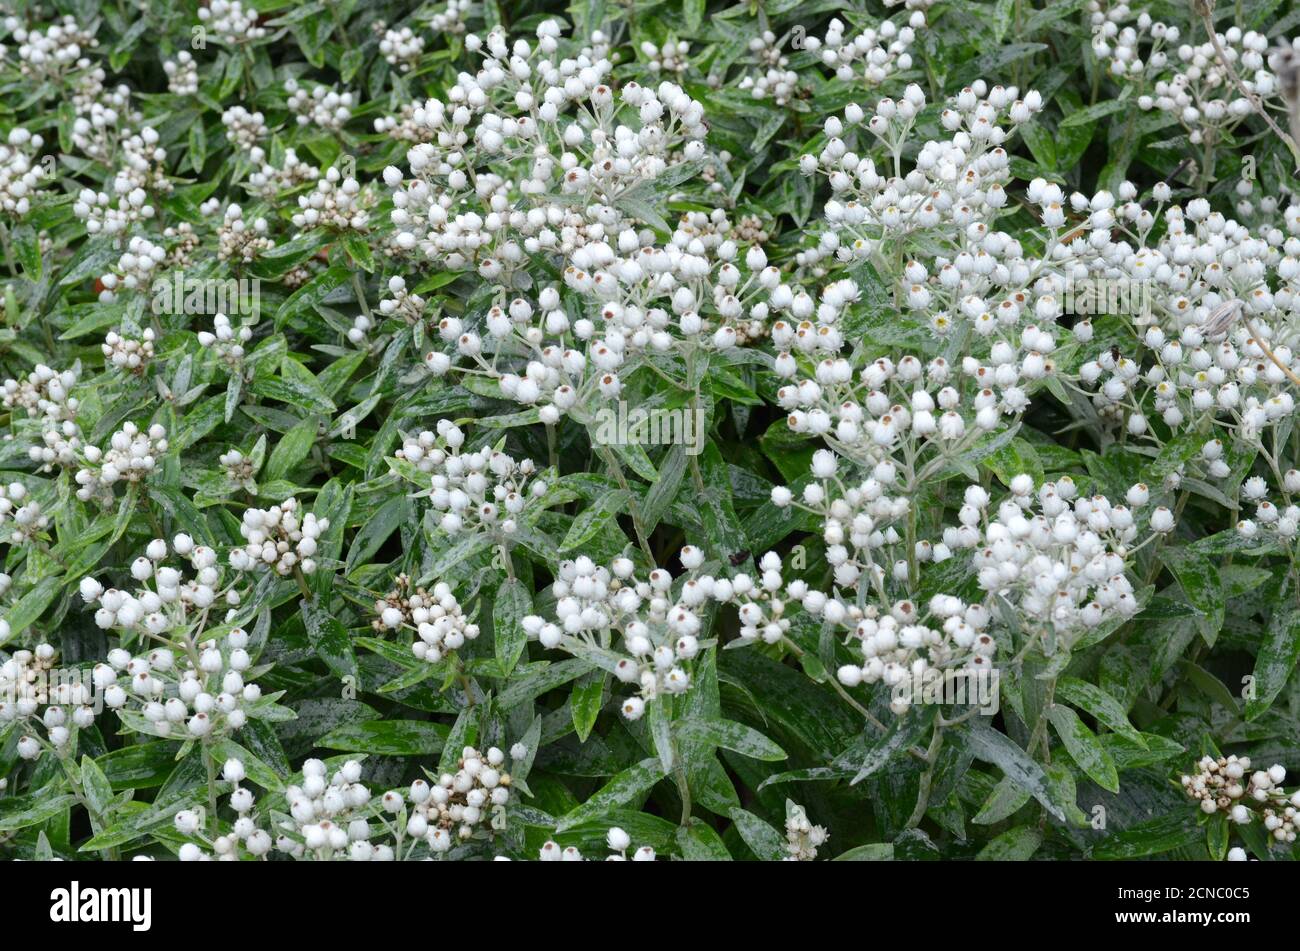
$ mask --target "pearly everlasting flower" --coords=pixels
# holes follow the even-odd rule
[[[152,328],[146,328],[136,336],[127,332],[109,331],[101,347],[106,363],[112,366],[138,375],[142,374],[154,356],[154,344],[155,334]]]
[[[75,69],[84,69],[90,65],[88,54],[98,47],[98,41],[93,32],[80,24],[73,15],[65,15],[46,27],[29,29],[13,17],[9,27],[12,31],[12,39],[16,44],[21,70],[24,75],[37,79],[57,78]]]
[[[118,290],[145,290],[151,287],[158,274],[162,272],[167,256],[165,248],[144,238],[138,236],[130,239],[125,250],[118,259],[115,270],[102,276],[99,281],[103,288],[99,295],[100,303],[111,303],[116,299]]]
[[[44,144],[42,136],[32,134],[22,127],[15,127],[9,133],[5,142],[0,145],[0,211],[10,218],[23,218],[32,210],[32,201],[46,182],[47,177],[36,156]]]
[[[881,85],[895,70],[909,70],[913,59],[908,51],[915,41],[917,30],[926,27],[926,18],[919,9],[907,17],[905,25],[900,26],[891,20],[885,20],[854,37],[845,38],[846,26],[840,19],[833,19],[824,38],[809,37],[805,39],[806,47],[819,55],[822,63],[835,71],[836,78],[848,82],[858,78],[860,62],[861,78],[871,85]]]
[[[376,617],[371,626],[380,633],[392,630],[405,629],[414,633],[417,639],[412,643],[412,652],[418,659],[434,665],[479,636],[480,629],[464,611],[447,584],[439,581],[430,592],[422,587],[413,588],[408,576],[399,574],[393,591],[374,604]]]
[[[290,111],[296,114],[298,125],[305,126],[311,124],[328,131],[339,132],[351,118],[354,95],[348,92],[340,93],[319,85],[314,86],[310,94],[296,80],[291,78],[285,82],[285,91],[290,94],[286,104]]]
[[[259,197],[268,199],[277,197],[281,192],[292,190],[302,185],[316,182],[320,177],[320,169],[299,158],[295,149],[286,148],[279,168],[267,163],[262,164],[259,170],[251,173],[246,186],[251,193]]]
[[[377,119],[375,129],[413,143],[404,166],[385,169],[384,181],[393,192],[394,250],[456,269],[475,268],[482,278],[507,283],[527,253],[568,254],[611,229],[616,234],[633,224],[614,199],[626,189],[650,183],[680,161],[675,149],[689,162],[703,157],[703,108],[677,86],[667,81],[652,89],[632,83],[618,93],[604,82],[611,67],[610,60],[584,55],[576,72],[561,60],[554,21],[540,24],[536,45],[520,40],[512,50],[499,32],[472,44],[485,66],[475,77],[464,73],[446,97],[409,105],[400,116]],[[533,149],[531,168],[521,181],[494,163],[520,149]],[[639,129],[615,121],[615,96],[641,120]],[[462,159],[465,147],[475,154],[473,182]],[[561,127],[559,118],[572,112],[583,120]],[[579,103],[590,103],[590,111],[577,113]],[[562,194],[579,201],[555,201]]]
[[[819,847],[827,841],[829,834],[825,828],[811,823],[803,807],[787,801],[785,830],[787,838],[788,861],[815,861]]]
[[[1251,772],[1251,758],[1230,755],[1217,757],[1205,756],[1197,763],[1198,773],[1181,776],[1181,785],[1189,797],[1199,802],[1201,811],[1206,814],[1226,813],[1231,824],[1244,826],[1259,821],[1273,844],[1287,845],[1295,842],[1300,821],[1300,794],[1291,794],[1281,787],[1288,772],[1280,765]]]
[[[50,518],[43,511],[39,501],[31,497],[27,488],[22,482],[13,482],[6,485],[0,485],[0,539],[5,539],[14,545],[19,545],[34,538],[50,526]]]
[[[1026,492],[1014,493],[993,511],[985,493],[973,486],[960,516],[962,526],[944,530],[944,543],[953,549],[973,548],[973,563],[981,589],[1004,598],[1039,632],[1050,632],[1067,646],[1088,630],[1134,616],[1141,607],[1126,569],[1137,550],[1173,525],[1169,510],[1157,506],[1147,518],[1149,535],[1141,542],[1146,486],[1133,486],[1127,497],[1136,507],[1114,503],[1104,496],[1081,496],[1069,476],[1044,484],[1034,493],[1029,479]]]
[[[80,669],[60,669],[57,665],[58,653],[52,645],[43,642],[32,649],[18,649],[8,656],[0,652],[0,728],[15,730],[17,755],[23,760],[33,761],[49,750],[61,757],[71,753],[77,730],[92,727],[103,702],[98,681],[93,680]],[[0,620],[1,629],[7,635],[7,624]]]
[[[120,648],[110,653],[107,663],[95,668],[96,682],[105,685],[104,701],[132,730],[149,735],[190,739],[211,743],[243,730],[249,719],[273,715],[274,698],[263,698],[262,689],[248,678],[252,664],[247,631],[234,626],[221,639],[202,637],[202,622],[187,624],[179,608],[170,613],[173,626],[152,620],[155,614],[166,616],[163,611],[154,611],[137,620],[137,612],[151,607],[150,600],[161,600],[168,589],[160,587],[158,592],[144,591],[139,599],[116,589],[104,589],[97,597],[96,623],[115,630],[136,628],[151,639],[175,645],[156,649],[137,657]],[[176,569],[161,568],[156,579],[162,579]]]
[[[167,432],[161,424],[154,424],[142,431],[135,423],[127,422],[110,437],[107,450],[91,445],[84,448],[75,480],[79,487],[76,492],[77,497],[84,502],[96,497],[102,504],[110,504],[113,497],[113,488],[118,482],[136,483],[145,479],[156,469],[161,457],[168,449]]]
[[[663,695],[682,694],[690,688],[692,661],[704,647],[702,615],[709,601],[727,601],[737,596],[737,585],[690,570],[673,595],[674,578],[663,568],[653,570],[643,581],[636,576],[634,563],[628,558],[617,558],[609,568],[599,566],[586,556],[560,562],[558,578],[551,587],[556,602],[552,621],[534,614],[523,619],[524,632],[547,649],[560,648],[577,656],[589,658],[638,692],[621,703],[623,717],[633,721],[644,715],[646,704]],[[608,649],[608,633],[616,631],[622,634],[622,651]],[[682,551],[684,563],[703,564],[694,557],[698,550],[688,547]]]
[[[775,33],[770,30],[766,30],[749,41],[748,50],[758,67],[758,71],[745,73],[738,84],[739,89],[747,92],[755,100],[771,99],[777,105],[784,106],[791,100],[799,86],[799,76],[797,72],[788,68],[789,60],[778,43]]]
[[[187,578],[181,570],[165,565],[170,550],[164,539],[154,539],[143,554],[131,563],[129,572],[139,587],[131,591],[106,586],[88,576],[82,579],[80,592],[87,605],[97,605],[94,620],[97,627],[127,634],[145,632],[153,638],[174,640],[179,632],[186,631],[194,615],[225,606],[230,610],[240,603],[238,591],[224,583],[215,550],[205,545],[196,545],[189,536],[179,535],[173,540],[172,551],[189,562],[191,577]]]
[[[494,817],[502,812],[510,800],[512,779],[510,772],[504,770],[505,754],[494,746],[483,752],[468,746],[462,750],[454,771],[442,772],[432,784],[418,779],[409,792],[410,809],[405,831],[411,836],[424,839],[433,854],[443,853],[479,834],[491,835],[494,828]]]
[[[211,0],[211,4],[199,8],[198,17],[202,24],[213,31],[220,42],[233,46],[252,42],[267,36],[267,29],[258,25],[259,15],[255,10],[246,10],[239,0]]]
[[[225,209],[223,223],[218,232],[218,256],[222,261],[231,260],[243,263],[251,263],[261,254],[275,247],[275,241],[267,237],[268,225],[264,216],[245,221],[243,210],[239,205],[232,204]]]
[[[401,318],[408,326],[419,323],[423,318],[426,307],[426,300],[419,295],[408,292],[405,280],[399,276],[393,276],[387,283],[388,295],[380,300],[378,308],[379,319]],[[368,332],[376,325],[375,315],[359,314],[354,319],[353,326],[348,332],[348,341],[359,345],[366,342]]]
[[[315,188],[298,197],[299,211],[292,216],[293,225],[302,230],[311,230],[317,228],[327,228],[338,231],[354,230],[364,232],[368,228],[369,217],[367,209],[368,199],[360,184],[353,178],[343,178],[337,168],[331,166],[321,179],[317,180]]]
[[[171,93],[178,95],[194,95],[198,90],[198,71],[197,64],[190,52],[186,50],[179,50],[174,59],[165,60],[163,64],[164,71],[168,78],[168,88]]]
[[[314,512],[303,513],[297,498],[290,498],[267,509],[250,508],[245,510],[239,529],[246,543],[243,547],[233,549],[230,554],[230,567],[242,572],[268,568],[283,576],[298,570],[307,575],[316,572],[320,538],[329,527],[329,519],[318,519]]]
[[[362,763],[357,760],[348,760],[332,772],[321,760],[309,759],[303,764],[300,780],[287,786],[283,794],[285,812],[279,813],[279,821],[274,829],[276,850],[296,858],[310,857],[315,860],[392,861],[397,857],[394,845],[377,839],[373,793],[362,781]],[[390,797],[401,795],[391,791],[382,798],[385,809]]]
[[[419,495],[428,498],[436,512],[441,513],[437,523],[443,532],[454,537],[481,531],[499,543],[508,541],[517,533],[521,525],[530,523],[540,511],[539,505],[547,490],[547,482],[536,478],[536,468],[531,459],[516,460],[502,451],[485,450],[462,452],[466,438],[462,430],[446,420],[439,420],[436,432],[426,431],[405,438],[397,457],[422,472],[431,473],[430,488]]]
[[[219,360],[232,370],[237,370],[241,367],[245,353],[245,345],[252,339],[253,333],[252,323],[245,322],[236,329],[225,314],[218,313],[213,317],[213,331],[200,331],[197,335],[200,345],[215,354]]]
[[[396,66],[403,72],[409,72],[418,61],[424,50],[424,41],[422,37],[414,33],[409,26],[398,29],[390,29],[385,32],[379,46],[380,51],[390,65]]]
[[[250,112],[240,104],[226,110],[222,115],[222,122],[226,130],[226,136],[230,143],[239,150],[245,152],[253,162],[260,163],[266,155],[260,144],[269,134],[264,115],[260,112]]]
[[[632,846],[631,836],[620,827],[611,827],[606,836],[606,844],[610,851],[604,860],[609,861],[656,861],[655,850],[650,846],[643,846],[634,850],[630,859],[627,853]],[[576,862],[586,860],[579,849],[572,846],[563,849],[556,842],[548,840],[539,850],[538,860],[543,862],[552,861]]]

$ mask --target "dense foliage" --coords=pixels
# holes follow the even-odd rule
[[[1300,299],[1298,11],[1280,0],[1109,3],[1102,0],[741,0],[522,2],[6,0],[0,32],[1,398],[0,855],[25,858],[648,859],[1292,857],[1299,801],[1285,768],[1300,768],[1300,438],[1295,429]]]

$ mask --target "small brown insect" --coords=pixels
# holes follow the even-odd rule
[[[737,567],[747,561],[751,558],[751,552],[746,549],[734,553],[729,556],[730,563],[733,567]]]
[[[1300,141],[1300,55],[1290,47],[1284,46],[1272,50],[1269,62],[1277,75],[1279,91],[1287,107],[1291,135],[1294,140]]]
[[[1242,304],[1240,300],[1233,299],[1223,302],[1214,308],[1206,317],[1202,326],[1202,330],[1206,338],[1212,338],[1224,335],[1230,330],[1240,311]]]

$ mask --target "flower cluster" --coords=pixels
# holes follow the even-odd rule
[[[785,106],[797,92],[800,74],[788,68],[788,58],[778,43],[776,35],[769,29],[749,41],[748,49],[762,71],[756,74],[747,74],[740,80],[739,88],[748,92],[753,99],[759,100],[771,98],[776,105]]]
[[[58,371],[39,363],[23,381],[8,379],[4,382],[0,397],[4,407],[10,411],[20,406],[29,417],[41,417],[55,423],[75,418],[79,401],[70,394],[80,378],[78,369]]]
[[[369,221],[369,215],[366,209],[368,201],[359,183],[354,178],[343,178],[337,167],[330,167],[322,178],[317,180],[315,188],[298,197],[299,211],[292,216],[293,224],[304,231],[320,227],[341,231],[349,230],[366,231]]]
[[[371,843],[372,829],[368,816],[374,811],[367,808],[371,802],[371,791],[361,782],[362,770],[360,761],[349,760],[331,774],[326,764],[319,760],[309,759],[303,765],[301,783],[288,786],[284,795],[290,814],[280,822],[276,843],[277,850],[299,858],[308,855],[317,860],[344,858],[354,861],[387,861],[395,858],[392,846]]]
[[[289,95],[286,105],[296,116],[298,125],[303,126],[311,124],[325,130],[337,132],[351,119],[354,98],[352,93],[339,93],[317,84],[310,94],[293,79],[285,82],[285,90]]]
[[[78,485],[76,496],[84,502],[97,497],[104,505],[111,504],[114,486],[119,482],[139,483],[150,475],[168,449],[167,430],[160,424],[154,424],[144,431],[132,422],[128,422],[111,435],[107,450],[102,450],[92,444],[83,449],[83,462],[74,477]]]
[[[1223,811],[1236,825],[1246,825],[1259,820],[1275,843],[1287,844],[1295,842],[1300,821],[1300,792],[1289,794],[1280,785],[1286,780],[1286,769],[1276,764],[1267,769],[1251,772],[1251,758],[1230,755],[1217,757],[1205,756],[1197,763],[1199,771],[1194,775],[1182,775],[1181,784],[1188,796],[1199,802],[1202,812],[1212,815]]]
[[[389,296],[380,300],[378,310],[384,319],[399,318],[410,326],[422,320],[427,303],[421,296],[408,292],[405,280],[399,276],[392,276],[387,285]],[[348,332],[348,341],[360,345],[366,341],[368,332],[375,326],[372,316],[362,313],[354,318],[353,326]]]
[[[460,318],[446,317],[438,324],[441,339],[455,343],[458,354],[475,362],[473,370],[499,379],[502,395],[524,406],[537,406],[540,420],[551,425],[570,412],[586,422],[600,401],[617,399],[623,391],[623,378],[660,354],[675,353],[689,366],[705,351],[728,351],[766,336],[770,317],[786,313],[796,317],[812,314],[813,299],[801,289],[783,282],[761,248],[751,247],[742,257],[725,214],[720,209],[710,215],[692,213],[682,216],[669,244],[661,248],[642,244],[631,230],[623,232],[617,244],[622,258],[605,242],[585,245],[571,253],[574,264],[563,272],[567,288],[592,300],[599,308],[600,324],[582,316],[574,321],[560,305],[560,290],[549,286],[539,293],[536,305],[521,297],[489,309],[485,321],[488,338],[464,330]],[[827,327],[821,342],[838,347],[843,341],[833,323],[858,294],[856,285],[847,279],[825,296],[819,312]],[[426,365],[438,376],[452,368],[451,358],[435,350],[426,357]]]
[[[811,861],[816,859],[818,848],[827,842],[829,834],[824,827],[810,823],[804,808],[791,802],[787,802],[787,815],[785,828],[787,839],[788,861]]]
[[[647,66],[652,73],[658,74],[666,72],[681,73],[687,69],[690,44],[684,40],[670,40],[660,44],[644,40],[640,45],[640,53],[645,57]]]
[[[846,40],[844,23],[838,19],[831,19],[825,38],[805,37],[805,48],[818,53],[823,64],[834,70],[837,78],[847,82],[858,78],[855,66],[861,62],[861,77],[869,86],[877,86],[884,82],[896,71],[905,71],[911,68],[912,56],[908,51],[916,39],[916,31],[925,27],[926,19],[923,12],[916,10],[907,19],[906,25],[900,27],[891,20],[883,20],[875,28],[868,28],[856,36]]]
[[[222,778],[232,786],[228,799],[229,807],[237,815],[230,832],[213,838],[211,845],[212,852],[208,853],[193,841],[183,843],[176,854],[180,861],[211,861],[214,857],[218,861],[235,861],[241,858],[240,846],[245,854],[254,859],[261,859],[270,853],[273,844],[270,834],[258,826],[252,813],[257,800],[251,790],[242,784],[247,777],[243,760],[232,757],[222,765]],[[207,818],[203,808],[180,810],[173,818],[173,826],[182,836],[193,837],[201,832]]]
[[[486,449],[464,453],[465,432],[447,420],[439,420],[436,434],[430,430],[406,437],[397,457],[432,475],[427,495],[435,510],[441,513],[438,526],[449,536],[484,532],[500,543],[515,535],[532,499],[538,499],[547,492],[547,483],[535,477],[536,468],[531,459],[517,460],[502,451]]]
[[[264,198],[274,198],[282,192],[292,190],[302,185],[313,183],[320,178],[320,169],[302,160],[294,149],[288,148],[284,152],[279,169],[268,163],[249,175],[247,187],[252,194]]]
[[[185,631],[196,615],[204,615],[222,603],[233,609],[240,604],[240,596],[233,587],[224,587],[216,551],[197,543],[188,535],[178,534],[173,540],[170,548],[164,539],[154,539],[147,545],[146,552],[130,564],[130,576],[142,586],[133,592],[104,586],[92,576],[83,577],[78,588],[85,603],[98,605],[94,618],[96,626],[104,630],[116,630],[127,640],[131,633],[141,631],[152,637],[174,640],[178,632]],[[187,579],[184,571],[164,564],[171,552],[188,561],[193,576]],[[247,666],[238,666],[236,657],[234,669],[241,671]]]
[[[1158,53],[1152,58],[1145,78],[1155,82],[1137,100],[1140,110],[1156,109],[1174,115],[1187,131],[1189,140],[1194,145],[1217,141],[1228,134],[1255,110],[1251,97],[1273,97],[1277,91],[1277,78],[1267,69],[1266,57],[1270,44],[1266,35],[1234,26],[1199,45],[1181,44],[1175,50],[1176,61]],[[1163,38],[1171,49],[1180,35],[1176,27],[1165,27]],[[1219,49],[1230,51],[1226,62],[1220,58]],[[1156,38],[1158,24],[1152,24],[1151,35]],[[1233,72],[1240,81],[1240,89],[1233,79]]]
[[[196,642],[185,635],[184,650],[179,656],[172,648],[161,647],[137,657],[121,647],[109,651],[107,662],[94,669],[95,684],[104,692],[104,703],[137,732],[162,737],[182,736],[211,742],[242,730],[249,718],[258,716],[267,705],[260,687],[245,678],[252,665],[247,632],[236,626],[219,641],[213,638]],[[100,604],[111,593],[105,590],[100,597]]]
[[[222,122],[226,130],[226,136],[232,145],[247,153],[254,162],[260,163],[264,157],[264,151],[259,143],[268,137],[269,132],[264,115],[260,111],[251,113],[242,106],[234,106],[222,113]]]
[[[44,170],[33,156],[44,144],[41,135],[33,135],[21,127],[16,127],[10,131],[5,144],[0,144],[0,207],[9,217],[20,218],[26,216],[32,207],[32,199],[45,181]]]
[[[1290,469],[1282,476],[1282,489],[1286,502],[1280,506],[1267,498],[1268,483],[1260,476],[1249,477],[1241,484],[1241,499],[1254,505],[1254,518],[1242,518],[1236,525],[1237,534],[1246,539],[1267,538],[1270,534],[1285,546],[1294,545],[1300,526],[1300,507],[1290,500],[1300,494],[1300,470]]]
[[[768,551],[759,561],[760,575],[757,581],[744,573],[739,573],[729,580],[714,581],[714,595],[720,601],[734,602],[738,609],[739,631],[736,643],[742,646],[760,641],[770,645],[782,642],[790,631],[792,618],[787,613],[787,601],[801,603],[811,590],[801,582],[784,585],[782,560],[776,553]],[[817,595],[813,595],[812,607],[818,607]]]
[[[703,612],[710,600],[726,601],[735,594],[731,583],[695,573],[703,563],[703,552],[689,545],[680,556],[689,573],[674,598],[672,573],[658,567],[641,580],[636,577],[636,564],[629,558],[617,558],[609,569],[584,556],[561,562],[552,590],[556,602],[553,622],[534,614],[523,620],[524,632],[547,648],[560,648],[580,656],[593,653],[605,659],[618,681],[636,687],[639,694],[623,699],[620,709],[628,720],[638,720],[656,697],[684,693],[690,686],[690,663],[702,649]],[[622,634],[623,655],[610,651],[609,637],[614,630]]]
[[[1295,234],[1300,234],[1300,210],[1286,212],[1288,239],[1279,230],[1263,237],[1211,210],[1207,201],[1197,199],[1165,210],[1165,232],[1152,247],[1134,248],[1122,243],[1113,249],[1124,257],[1127,280],[1149,298],[1150,316],[1140,321],[1143,350],[1126,353],[1111,347],[1079,366],[1078,381],[1101,415],[1142,441],[1159,441],[1152,414],[1176,433],[1200,434],[1203,446],[1199,457],[1187,461],[1196,471],[1212,479],[1225,479],[1231,469],[1225,458],[1238,448],[1261,449],[1264,435],[1292,414],[1296,403],[1288,373],[1294,375],[1294,350],[1275,324],[1300,308],[1300,268],[1296,264]],[[1085,345],[1093,339],[1092,321],[1082,321],[1075,326],[1073,335]],[[1135,202],[1128,202],[1123,215],[1133,221]],[[1110,213],[1098,224],[1109,228]],[[1153,224],[1142,226],[1144,239]]]
[[[319,547],[319,539],[329,528],[329,518],[319,518],[312,512],[302,514],[300,503],[293,497],[267,509],[249,508],[245,510],[239,529],[247,544],[230,552],[230,565],[237,571],[251,571],[258,567],[269,568],[281,575],[288,575],[296,570],[306,574],[313,574],[317,567],[316,557]]]
[[[387,29],[379,46],[381,52],[389,64],[398,67],[401,72],[409,72],[413,65],[420,57],[424,49],[424,39],[413,32],[409,26],[398,29]]]
[[[95,721],[94,688],[80,677],[55,676],[57,653],[52,645],[43,642],[31,650],[17,650],[0,664],[0,725],[20,724],[16,749],[22,760],[35,760],[48,748],[61,755],[70,748],[76,728],[89,728]],[[0,620],[0,640],[8,636],[8,624]],[[38,723],[43,728],[44,736],[35,728]]]
[[[629,859],[627,852],[632,844],[631,836],[621,827],[613,826],[606,833],[606,843],[612,854],[606,856],[606,861],[626,861],[643,862],[656,860],[655,850],[650,846],[642,846],[636,849]],[[561,861],[568,862],[585,860],[580,850],[575,846],[562,847],[553,841],[548,840],[541,846],[538,857],[540,861]]]
[[[6,409],[22,408],[30,419],[34,419],[40,431],[40,441],[28,447],[28,458],[48,473],[56,464],[65,468],[75,465],[83,442],[76,420],[80,400],[70,394],[80,378],[77,370],[56,371],[41,363],[21,382],[11,379],[5,381],[0,399]]]
[[[127,330],[120,331],[110,331],[106,336],[101,349],[107,363],[117,368],[140,375],[155,355],[154,341],[156,336],[153,328],[145,328],[136,335]]]
[[[177,95],[194,95],[198,90],[198,71],[197,64],[189,51],[182,50],[177,53],[175,58],[164,61],[163,68],[168,78],[168,87],[170,92]]]
[[[211,4],[199,8],[198,17],[202,24],[214,31],[221,42],[233,46],[244,44],[263,38],[268,34],[266,28],[258,25],[260,14],[255,10],[246,10],[239,0],[212,0]]]
[[[268,224],[264,216],[245,221],[242,208],[238,205],[232,204],[225,209],[223,224],[218,231],[218,256],[222,261],[233,260],[240,263],[249,263],[255,260],[259,254],[269,250],[275,246],[275,242],[267,236]]]
[[[124,84],[107,90],[104,85],[105,74],[102,68],[96,68],[81,74],[72,98],[76,116],[72,124],[71,139],[76,149],[87,157],[99,162],[107,163],[115,157],[115,153],[134,125],[142,120],[141,114],[132,108],[130,88]]]
[[[30,29],[12,17],[6,25],[12,30],[12,38],[18,45],[18,53],[23,73],[35,79],[57,78],[77,69],[83,69],[90,65],[89,57],[82,55],[98,47],[98,40],[71,15],[64,15],[60,20],[43,29]]]
[[[645,188],[684,162],[703,158],[704,109],[678,86],[665,81],[653,89],[629,82],[618,95],[605,83],[610,61],[585,55],[575,60],[558,60],[560,28],[553,20],[540,24],[535,45],[519,40],[512,47],[500,32],[467,37],[467,48],[484,56],[484,67],[474,76],[463,73],[444,101],[436,98],[412,106],[402,117],[377,119],[376,129],[417,143],[406,154],[406,169],[386,167],[383,180],[393,192],[394,247],[457,270],[473,267],[485,279],[507,284],[528,253],[541,251],[566,255],[590,241],[601,241],[633,224],[619,199]],[[637,116],[638,126],[624,124],[617,119],[619,105]],[[585,105],[577,120],[561,125],[561,114]]]
[[[226,366],[236,371],[242,364],[245,353],[244,345],[253,338],[253,327],[247,322],[235,328],[226,315],[219,313],[214,316],[212,331],[200,331],[197,335],[200,345],[212,351]]]
[[[49,516],[43,512],[39,501],[31,497],[26,486],[19,482],[13,482],[6,485],[0,485],[0,540],[4,539],[7,532],[7,540],[14,545],[19,545],[31,539],[48,528],[50,521]]]
[[[433,783],[418,779],[410,786],[406,802],[398,791],[390,791],[381,799],[385,812],[405,817],[405,832],[414,840],[423,840],[433,854],[448,853],[456,844],[470,840],[477,832],[495,829],[494,816],[503,810],[510,798],[512,775],[503,768],[507,756],[502,750],[491,746],[483,754],[473,747],[465,746],[456,762],[456,772],[442,772]]]
[[[1114,504],[1103,495],[1081,496],[1070,476],[1041,484],[1035,496],[1032,478],[1023,474],[1011,479],[1011,495],[998,506],[995,518],[991,517],[989,493],[977,485],[967,488],[959,515],[960,525],[944,531],[944,543],[951,549],[972,548],[980,587],[1010,600],[1027,622],[1041,631],[1052,631],[1067,645],[1084,631],[1114,620],[1132,617],[1140,607],[1125,567],[1140,548],[1174,529],[1173,513],[1159,505],[1143,518],[1149,499],[1149,488],[1139,483],[1129,489],[1124,504]],[[1135,544],[1146,521],[1147,538]]]
[[[256,482],[257,466],[254,460],[237,449],[230,449],[219,456],[218,460],[231,484],[251,493],[256,491]]]
[[[116,299],[118,289],[143,290],[151,287],[156,276],[163,268],[167,257],[166,248],[138,235],[131,238],[126,249],[120,256],[115,270],[100,277],[101,290],[99,296],[100,303],[111,303]]]
[[[1055,347],[1051,334],[1027,327],[1020,348],[1004,343],[993,347],[987,364],[970,356],[962,361],[959,375],[942,356],[926,362],[909,353],[897,361],[882,356],[855,375],[850,361],[831,355],[818,362],[814,375],[782,387],[776,394],[780,405],[789,412],[787,423],[793,433],[824,437],[834,450],[814,457],[813,474],[820,480],[836,476],[841,456],[870,472],[875,485],[862,487],[866,494],[851,506],[879,502],[872,517],[896,518],[906,512],[906,498],[896,504],[885,489],[896,484],[904,497],[909,496],[930,477],[1003,424],[1005,417],[1019,417],[1030,404],[1024,382],[1041,380],[1052,368],[1044,354]],[[779,321],[772,331],[777,345],[801,345],[800,332]],[[799,362],[788,352],[777,355],[776,372],[790,379],[798,375]],[[816,482],[803,490],[803,502],[811,507],[825,504],[828,492]],[[782,487],[772,493],[776,505],[789,505],[793,493]],[[825,326],[813,336],[836,343],[827,350],[838,351],[838,334],[824,334]]]
[[[1017,126],[1032,119],[1043,107],[1042,95],[1032,90],[1021,99],[1017,87],[991,86],[980,79],[951,99],[939,119],[951,138],[922,143],[912,171],[903,174],[902,155],[927,98],[918,84],[909,85],[900,99],[879,99],[872,114],[857,104],[846,106],[842,119],[834,115],[824,122],[826,141],[820,152],[802,155],[799,166],[805,174],[825,174],[834,195],[823,208],[827,226],[816,247],[800,254],[800,264],[814,265],[832,254],[843,262],[877,259],[885,246],[918,250],[940,241],[957,243],[955,250],[979,257],[963,270],[987,274],[996,269],[999,258],[1020,258],[1020,245],[1008,235],[989,227],[1009,200],[1005,186],[1010,182],[1010,159],[1004,145]],[[855,138],[865,148],[867,134],[889,151],[891,168],[879,170],[873,157],[850,148]],[[944,255],[928,271],[957,263]],[[921,272],[911,282],[918,285],[925,275]],[[949,274],[955,280],[963,272]]]
[[[399,575],[394,588],[386,597],[375,602],[376,619],[371,624],[378,631],[405,629],[414,630],[418,638],[412,645],[412,652],[420,660],[434,664],[479,636],[479,627],[468,618],[448,585],[442,581],[436,584],[431,592],[421,587],[413,589],[408,575]]]
[[[954,669],[991,670],[997,643],[987,632],[991,617],[990,612],[980,604],[968,604],[951,595],[935,595],[924,614],[911,601],[898,601],[887,615],[870,605],[863,612],[850,608],[845,612],[850,620],[861,614],[852,627],[850,638],[857,641],[863,659],[862,664],[842,665],[836,673],[840,683],[850,687],[881,682],[893,690],[889,707],[897,715],[903,715],[911,706],[918,691],[911,688],[935,671]]]

